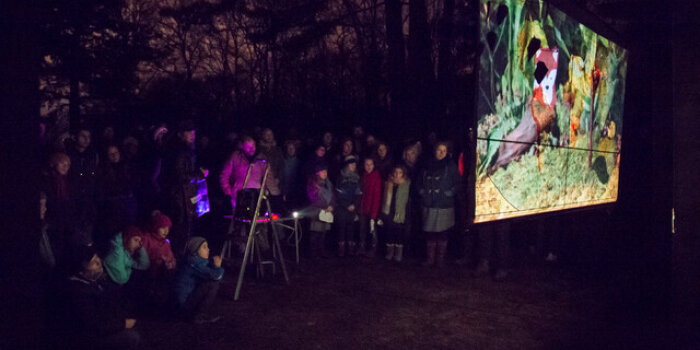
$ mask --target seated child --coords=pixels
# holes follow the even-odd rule
[[[105,270],[112,281],[119,285],[123,285],[127,283],[132,273],[133,269],[142,270],[148,269],[149,265],[149,259],[147,254],[142,245],[143,234],[136,226],[129,226],[123,232],[114,236],[110,242],[110,249],[104,260]]]
[[[150,264],[148,271],[149,279],[149,294],[157,301],[166,301],[169,294],[171,280],[175,272],[176,262],[168,237],[172,224],[169,217],[159,212],[154,212],[151,219],[149,231],[143,234],[143,247],[147,253]]]
[[[102,263],[93,247],[81,246],[72,255],[71,274],[67,282],[67,293],[69,307],[66,328],[74,332],[77,337],[76,342],[67,341],[80,348],[84,347],[102,349],[136,349],[140,340],[140,335],[134,328],[136,320],[131,318],[127,318],[123,305],[114,293],[109,292],[109,285],[103,277],[103,270]]]
[[[224,271],[221,266],[222,260],[220,256],[215,256],[209,262],[209,249],[207,241],[203,238],[195,236],[190,238],[185,247],[186,260],[181,263],[175,278],[173,288],[175,302],[185,318],[196,323],[210,323],[218,321],[221,317],[207,315],[207,312],[217,295],[219,284],[223,277]]]

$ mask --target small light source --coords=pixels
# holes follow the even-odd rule
[[[295,218],[295,219],[299,217],[299,213],[296,211],[295,210],[292,214],[293,218]]]

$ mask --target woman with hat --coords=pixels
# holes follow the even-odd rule
[[[307,193],[312,211],[310,216],[312,219],[310,225],[310,256],[316,259],[319,255],[326,257],[325,248],[325,237],[331,226],[328,217],[332,218],[332,214],[334,210],[335,202],[333,187],[332,183],[328,178],[328,168],[326,162],[318,162],[314,165],[313,172],[309,178],[307,186]],[[321,214],[325,214],[323,220],[321,220]]]

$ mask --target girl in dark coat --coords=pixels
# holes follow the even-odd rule
[[[422,215],[423,222],[422,227],[426,237],[426,256],[425,267],[435,264],[443,266],[447,243],[447,232],[455,225],[455,204],[456,194],[459,189],[459,173],[457,167],[447,155],[448,150],[446,142],[438,142],[435,147],[435,156],[423,171],[419,188],[419,193],[421,197]]]
[[[325,248],[325,239],[326,233],[331,229],[331,224],[320,219],[319,215],[322,211],[333,213],[335,202],[333,186],[331,182],[328,178],[328,170],[325,162],[320,162],[315,165],[315,172],[309,179],[307,187],[307,193],[311,209],[309,215],[312,219],[310,225],[310,256],[315,259],[320,255],[326,257]]]
[[[344,158],[344,164],[336,187],[337,199],[337,209],[335,213],[338,237],[338,255],[343,258],[347,246],[349,255],[354,255],[356,243],[355,241],[354,222],[357,215],[357,208],[360,203],[361,190],[359,182],[360,178],[357,172],[357,157],[350,155]]]

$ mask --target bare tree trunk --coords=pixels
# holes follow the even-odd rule
[[[438,25],[439,47],[438,58],[438,73],[437,77],[440,93],[437,94],[439,107],[439,111],[444,115],[446,108],[446,104],[454,94],[455,91],[451,49],[453,41],[453,32],[454,20],[455,0],[444,0],[444,6],[442,15]]]
[[[405,44],[402,27],[402,21],[401,0],[385,0],[385,15],[386,39],[388,50],[387,65],[390,102],[388,103],[392,119],[396,121],[396,117],[402,114],[405,99],[405,95],[403,79],[405,70]]]
[[[430,95],[433,83],[433,72],[430,54],[431,52],[431,44],[430,33],[427,21],[427,9],[425,0],[411,0],[409,4],[409,26],[408,49],[408,58],[407,62],[408,68],[409,89],[410,119],[409,127],[414,130],[420,125],[426,125],[425,122],[431,119],[430,113],[434,112],[433,104],[433,100]]]

